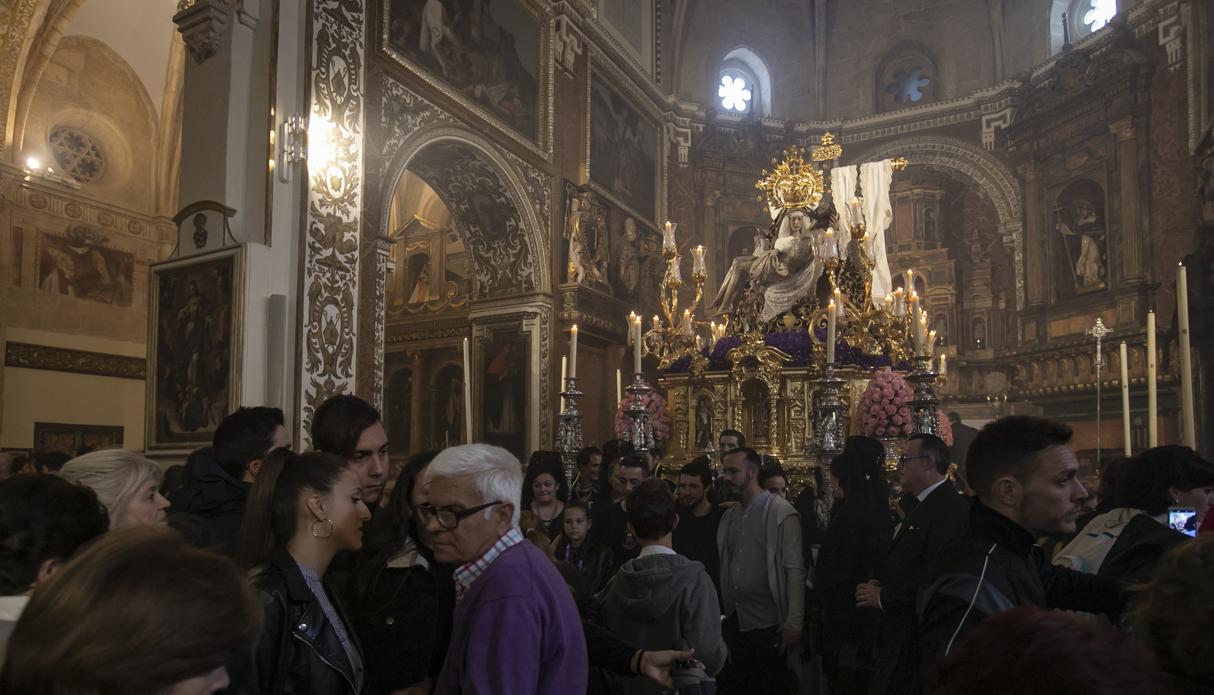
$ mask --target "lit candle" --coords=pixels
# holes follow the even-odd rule
[[[660,321],[658,315],[652,315],[652,326],[655,331],[659,330],[660,326]]]
[[[462,344],[463,354],[464,390],[465,437],[467,443],[472,443],[472,408],[471,385],[470,350],[469,339],[465,337]]]
[[[928,343],[926,347],[925,354],[929,354],[934,352],[936,344],[937,334],[936,330],[933,329],[929,331]]]
[[[912,291],[909,296],[909,304],[908,309],[913,325],[914,347],[916,354],[921,354],[923,339],[921,323],[919,319],[918,300],[918,296]]]
[[[905,293],[901,287],[894,291],[894,312],[897,317],[904,317],[906,314],[906,306]]]
[[[571,339],[570,346],[568,378],[576,378],[577,368],[578,329],[575,323],[571,329]],[[564,383],[561,384],[563,389]]]
[[[1122,413],[1123,447],[1124,456],[1128,457],[1132,455],[1130,399],[1127,352],[1127,345],[1125,341],[1120,342],[1120,384]]]
[[[827,259],[832,259],[837,258],[838,252],[837,246],[833,229],[829,228],[825,231],[823,239],[824,254]]]
[[[1177,300],[1181,394],[1181,426],[1182,444],[1195,450],[1197,445],[1195,430],[1194,403],[1187,286],[1187,270],[1183,264],[1179,264],[1177,271]]]
[[[892,313],[893,309],[893,299],[892,294],[887,293],[884,299],[884,310],[888,313]]]
[[[857,197],[853,197],[848,201],[848,205],[852,212],[854,218],[853,222],[858,223],[862,221],[862,203],[861,199]]]
[[[704,247],[701,244],[693,249],[693,275],[706,275],[704,255]]]
[[[682,282],[681,278],[680,259],[679,255],[675,255],[670,263],[669,272],[669,278],[671,283],[681,284]]]
[[[568,360],[567,356],[562,356],[561,361],[561,375],[560,390],[564,392],[567,382],[568,375],[567,371],[568,365]],[[566,400],[562,395],[560,398],[560,410],[564,411],[566,404]]]
[[[905,272],[906,282],[906,291],[911,294],[914,290],[913,277],[914,273],[913,269],[909,269]]]
[[[1147,315],[1146,355],[1147,373],[1148,408],[1148,448],[1158,446],[1157,420],[1156,347],[1156,318],[1155,313],[1152,309]]]
[[[681,331],[684,336],[689,337],[694,336],[694,331],[691,318],[691,313],[689,309],[685,309],[682,320]]]
[[[829,304],[827,310],[827,329],[826,352],[826,362],[833,365],[835,361],[835,349],[837,312],[836,303],[832,300]]]
[[[616,396],[617,404],[622,401],[622,381],[621,370],[617,368],[616,373]]]
[[[938,371],[939,375],[943,377],[947,375],[947,354],[942,352],[939,356],[939,364]]]
[[[634,373],[640,373],[642,370],[642,342],[641,321],[640,316],[633,314],[633,329],[635,333],[634,352]]]
[[[663,241],[663,251],[672,252],[676,250],[675,232],[676,224],[672,222],[667,221],[664,226]]]

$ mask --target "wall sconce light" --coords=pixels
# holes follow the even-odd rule
[[[55,173],[54,169],[48,166],[44,166],[39,158],[31,155],[27,157],[23,170],[24,174],[23,181],[29,183],[35,176],[42,179],[56,183],[75,190],[81,190],[81,184],[77,181],[71,178],[61,176]]]
[[[275,167],[278,173],[279,180],[284,183],[289,183],[292,179],[292,171],[306,159],[306,139],[307,135],[305,118],[298,114],[293,114],[282,121],[278,128],[277,137],[278,143]]]

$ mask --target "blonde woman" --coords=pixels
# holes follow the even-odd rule
[[[59,472],[60,476],[72,482],[92,488],[109,513],[111,530],[146,524],[167,524],[166,511],[171,504],[158,491],[164,474],[159,465],[133,451],[122,449],[112,449],[91,452],[68,461]]]

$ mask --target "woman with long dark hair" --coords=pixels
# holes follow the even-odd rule
[[[564,474],[562,460],[558,451],[536,451],[532,455],[527,466],[524,479],[521,503],[521,511],[531,511],[542,525],[549,540],[555,540],[563,530],[564,519],[563,514],[565,506],[569,499],[569,486]]]
[[[428,500],[424,477],[426,469],[438,451],[429,451],[410,457],[398,477],[384,512],[376,516],[365,537],[364,546],[355,563],[352,584],[353,617],[356,631],[364,648],[368,675],[366,695],[384,695],[410,687],[435,677],[440,669],[450,633],[454,599],[451,567],[435,563],[426,526],[417,522],[417,510]]]
[[[233,679],[232,693],[306,692],[359,695],[363,690],[364,668],[361,650],[337,595],[322,579],[334,557],[340,551],[358,551],[362,545],[362,526],[371,516],[362,499],[358,473],[341,456],[319,452],[297,454],[280,448],[265,458],[251,491],[241,531],[239,558],[244,567],[254,570],[252,582],[260,592],[264,618],[263,629],[251,658]]]
[[[830,474],[842,496],[834,502],[814,575],[814,585],[822,610],[822,662],[831,692],[842,695],[867,692],[869,674],[874,666],[877,612],[873,609],[856,607],[855,586],[875,578],[892,539],[893,523],[889,504],[890,492],[884,477],[883,465],[885,453],[882,443],[870,437],[852,436],[847,439],[844,451],[831,461]]]

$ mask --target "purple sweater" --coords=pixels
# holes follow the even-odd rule
[[[464,593],[456,606],[451,640],[443,667],[435,686],[434,695],[570,695],[587,692],[588,654],[579,614],[570,591],[551,561],[529,542],[521,542],[505,550]]]

